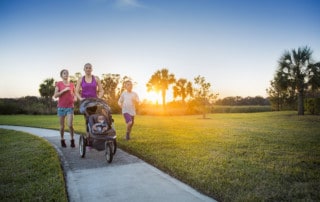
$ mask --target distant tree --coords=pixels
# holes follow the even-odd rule
[[[101,82],[104,90],[104,94],[103,99],[105,99],[105,100],[111,108],[113,113],[117,113],[120,112],[120,108],[118,104],[118,100],[120,96],[121,93],[124,89],[123,85],[122,85],[124,81],[128,80],[132,80],[130,77],[126,76],[125,75],[122,79],[120,75],[121,74],[103,74],[101,78]]]
[[[103,74],[101,80],[102,86],[104,91],[104,95],[103,97],[111,108],[112,108],[113,112],[117,112],[119,111],[119,107],[117,103],[119,96],[120,87],[119,89],[120,80],[121,80],[120,74]]]
[[[278,80],[274,80],[280,83],[279,86],[281,86],[282,90],[291,89],[297,92],[298,110],[298,115],[304,115],[304,104],[305,92],[309,87],[313,85],[313,88],[317,89],[320,87],[317,81],[318,74],[319,70],[319,66],[313,64],[311,58],[312,52],[309,47],[304,47],[302,48],[298,48],[298,50],[293,49],[291,52],[287,51],[283,54],[279,61],[279,66],[277,72]]]
[[[270,102],[273,109],[277,111],[279,111],[285,109],[295,109],[296,97],[296,93],[294,89],[290,86],[288,81],[286,77],[284,76],[283,75],[281,71],[277,71],[272,81],[270,81],[270,87],[265,91],[268,93]]]
[[[75,75],[70,75],[70,82],[74,83],[74,85],[76,85],[78,80],[78,79],[82,77],[82,74],[80,72],[76,72]]]
[[[260,96],[251,97],[249,96],[244,98],[239,96],[235,96],[237,97],[226,97],[222,99],[215,101],[215,104],[220,105],[234,106],[251,105],[270,105],[269,100]]]
[[[40,96],[44,98],[49,107],[49,112],[52,113],[52,106],[53,100],[52,98],[54,93],[55,87],[55,82],[53,78],[47,78],[49,79],[45,79],[43,83],[40,84],[39,89]]]
[[[146,85],[147,89],[148,92],[153,91],[158,93],[161,92],[162,97],[162,101],[163,107],[165,107],[166,101],[166,91],[168,90],[169,86],[175,82],[175,78],[174,74],[169,74],[169,73],[168,69],[162,69],[157,71],[151,76],[151,77]]]
[[[236,105],[235,100],[235,98],[230,96],[226,97],[222,99],[217,100],[216,103],[216,104],[221,105],[231,106]]]
[[[270,81],[270,87],[265,91],[267,92],[269,96],[269,101],[270,99],[272,109],[277,110],[275,111],[280,111],[282,106],[281,92],[277,87],[275,82],[274,81]]]
[[[118,87],[120,79],[121,79],[120,74],[103,74],[101,79],[102,87],[103,85],[104,94],[103,98],[108,102],[113,102],[117,99],[117,95]]]
[[[205,78],[199,75],[200,76],[195,77],[194,80],[195,81],[194,84],[198,87],[194,89],[194,97],[197,101],[197,102],[200,106],[202,110],[203,118],[206,118],[207,108],[208,105],[213,102],[214,98],[215,100],[217,96],[216,94],[215,96],[211,90],[211,84],[208,82],[206,82]]]
[[[175,82],[175,86],[173,86],[173,96],[174,98],[181,97],[182,102],[184,103],[186,98],[189,96],[192,97],[193,95],[193,88],[192,83],[188,81],[185,79],[182,78]]]

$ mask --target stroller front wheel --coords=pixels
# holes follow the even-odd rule
[[[111,163],[113,159],[113,142],[109,141],[106,141],[105,144],[105,156],[108,163]]]
[[[117,149],[117,142],[115,138],[113,141],[112,147],[113,145],[112,152],[113,150],[113,154],[115,154]]]
[[[79,149],[80,155],[83,159],[85,157],[86,149],[86,140],[83,135],[80,135],[79,142]]]

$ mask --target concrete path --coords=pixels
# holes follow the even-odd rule
[[[60,148],[60,139],[58,131],[45,129],[15,126],[0,125],[0,128],[22,131],[45,138],[55,147],[60,156],[66,178],[67,189],[69,201],[73,202],[90,201],[99,202],[97,201],[110,202],[150,202],[201,202],[211,202],[215,200],[200,193],[189,186],[173,178],[154,167],[146,163],[140,159],[125,152],[118,148],[118,149],[111,164],[106,162],[103,151],[99,152],[94,149],[86,152],[85,158],[80,158],[78,143],[79,135],[75,136],[76,144],[76,148],[71,148],[69,140],[70,136],[68,132],[65,135],[68,147],[64,148]]]

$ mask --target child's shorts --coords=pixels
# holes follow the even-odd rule
[[[64,116],[65,116],[69,114],[74,114],[74,109],[72,108],[58,108],[57,111],[58,116],[61,116],[59,117]]]
[[[133,116],[128,113],[124,113],[123,115],[125,119],[126,124],[127,123],[132,122],[133,125],[134,121],[134,116]]]

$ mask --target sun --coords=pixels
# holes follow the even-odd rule
[[[161,104],[162,100],[161,102],[161,98],[160,94],[153,91],[149,91],[151,92],[147,92],[146,97],[146,99],[154,104]]]

